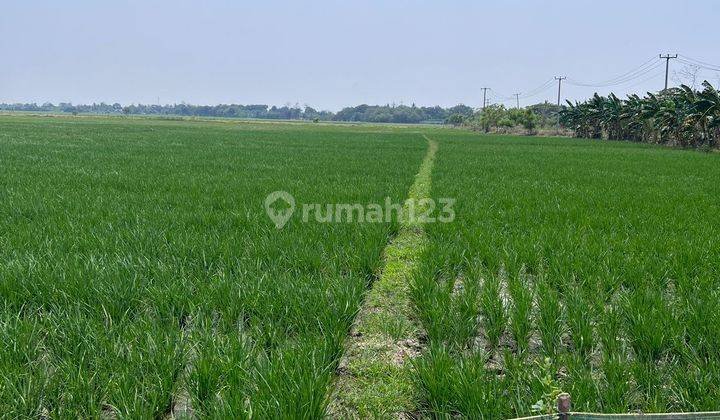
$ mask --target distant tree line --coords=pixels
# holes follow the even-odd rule
[[[706,80],[702,85],[702,90],[696,90],[685,85],[664,90],[658,93],[649,93],[645,96],[631,95],[623,100],[612,94],[606,97],[596,94],[588,101],[572,103],[568,101],[568,106],[560,112],[561,124],[574,130],[576,137],[591,138],[603,138],[613,140],[628,140],[642,142],[659,143],[690,147],[716,147],[720,139],[720,93]]]
[[[336,113],[329,111],[319,111],[309,106],[282,106],[225,104],[209,106],[184,104],[160,105],[135,105],[123,106],[119,103],[109,104],[104,103],[84,105],[74,105],[70,103],[45,103],[41,105],[31,103],[27,104],[0,104],[0,110],[15,111],[84,114],[188,116],[205,117],[272,119],[330,121],[347,121],[387,123],[444,123],[452,114],[470,118],[474,112],[473,108],[465,105],[458,105],[450,108],[409,106],[405,105],[361,105],[353,107],[347,107]]]
[[[418,107],[413,104],[412,106],[401,105],[397,106],[386,105],[382,106],[374,105],[361,105],[353,107],[347,107],[338,112],[333,119],[337,121],[389,122],[394,123],[444,123],[450,117],[454,115],[461,115],[465,117],[473,116],[474,109],[463,104],[448,108],[443,108],[438,106],[432,107]]]
[[[264,105],[249,105],[225,104],[209,106],[184,104],[160,105],[143,105],[143,104],[124,106],[118,103],[110,104],[103,103],[87,105],[74,105],[70,103],[60,103],[56,105],[47,102],[41,105],[31,103],[29,104],[0,104],[0,110],[11,111],[46,112],[57,112],[79,114],[105,114],[185,116],[208,117],[242,118],[281,119],[311,119],[329,120],[333,118],[334,114],[328,111],[318,111],[309,106],[301,107],[288,105],[280,107]]]

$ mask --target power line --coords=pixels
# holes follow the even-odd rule
[[[603,82],[600,82],[600,84],[613,84],[621,80],[625,80],[626,78],[630,78],[635,77],[636,73],[644,71],[647,67],[657,63],[657,59],[653,56],[638,66],[632,69],[627,72],[613,78],[607,80]]]
[[[574,81],[574,84],[591,86],[592,87],[604,87],[613,85],[633,78],[640,74],[641,74],[658,64],[659,60],[653,56],[638,66],[622,74],[607,80],[592,83],[588,82],[587,83]]]
[[[686,64],[694,65],[705,69],[713,71],[720,71],[720,65],[717,65],[698,60],[694,59],[690,57],[679,54],[679,59],[677,60]]]
[[[504,98],[499,95],[491,89],[489,89],[488,93],[488,97],[487,101],[488,105],[492,104],[493,103],[503,103],[508,102],[509,98]]]
[[[642,78],[663,66],[662,63],[658,61],[655,65],[646,69],[641,72],[634,74],[632,77],[621,80],[614,84],[610,85],[602,85],[580,84],[573,80],[569,78],[567,83],[576,86],[598,88],[605,88],[625,86],[629,83],[632,83]]]
[[[552,86],[554,82],[554,78],[549,78],[551,79],[546,80],[543,84],[538,86],[535,88],[529,90],[521,97],[525,99],[535,96],[548,90]]]
[[[656,56],[651,59],[645,62],[639,66],[621,75],[605,81],[593,83],[576,81],[572,79],[568,79],[568,83],[578,86],[590,87],[594,87],[598,88],[603,87],[609,87],[623,84],[641,77],[662,65]]]
[[[666,90],[668,87],[668,82],[669,64],[669,60],[672,59],[676,59],[678,58],[678,54],[674,54],[672,57],[669,53],[664,56],[660,53],[659,58],[664,59],[666,60],[665,75],[665,85],[664,89]]]
[[[513,99],[513,96],[509,96],[502,93],[492,88],[488,89],[499,96],[497,97],[500,98],[504,100],[508,100]]]
[[[646,75],[647,74],[661,67],[662,63],[658,60],[654,65],[635,72],[621,79],[617,79],[611,83],[603,84],[599,84],[585,83],[579,82],[573,79],[568,79],[568,83],[577,86],[585,87],[602,88],[620,86],[629,82],[631,82]]]
[[[563,80],[574,86],[593,87],[598,88],[625,85],[625,88],[633,87],[661,76],[662,72],[653,72],[662,66],[662,59],[665,59],[665,89],[667,89],[669,73],[669,59],[676,59],[680,62],[696,66],[705,69],[720,72],[720,66],[677,54],[661,54],[656,57],[654,56],[628,71],[610,79],[601,82],[591,83],[581,82],[565,76],[556,76],[547,80],[533,89],[526,90],[525,93],[515,93],[509,96],[488,87],[483,87],[483,110],[488,104],[488,90],[494,93],[495,102],[502,103],[514,102],[517,108],[521,99],[528,99],[548,91],[553,87],[553,81],[558,80],[557,104],[560,105],[562,96],[561,91]]]
[[[699,69],[703,69],[718,72],[720,72],[720,67],[718,68],[713,67],[688,60],[682,58],[678,58],[677,61],[681,63],[686,65],[695,67]]]
[[[657,72],[651,76],[643,79],[633,84],[624,87],[627,89],[638,86],[646,82],[657,78],[658,77],[663,75],[662,71],[658,72]]]
[[[493,89],[489,89],[499,95],[502,99],[497,102],[505,103],[516,102],[516,105],[520,99],[528,99],[538,95],[547,91],[553,87],[554,78],[550,78],[540,85],[539,85],[534,88],[529,90],[525,93],[516,93],[510,96],[503,95],[503,94]]]

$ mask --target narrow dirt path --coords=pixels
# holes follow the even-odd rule
[[[356,318],[346,343],[345,354],[339,365],[329,408],[329,415],[334,418],[375,418],[404,417],[406,413],[415,411],[416,401],[407,360],[420,354],[419,326],[412,320],[409,293],[409,276],[425,248],[427,239],[421,221],[416,218],[401,217],[399,233],[386,247],[383,253],[384,264],[380,275],[366,295],[362,308]],[[407,198],[415,203],[415,215],[419,214],[417,201],[429,197],[431,186],[431,174],[438,143],[423,135],[428,143],[428,149]],[[408,214],[409,208],[407,200],[402,210],[404,215]]]

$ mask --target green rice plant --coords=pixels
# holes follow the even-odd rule
[[[602,372],[604,381],[599,396],[601,400],[603,412],[624,412],[628,410],[628,403],[631,384],[630,385],[631,377],[627,368],[628,361],[623,355],[617,352],[603,354],[603,356],[600,368]]]
[[[690,353],[690,358],[694,361],[697,356],[706,363],[717,360],[719,356],[717,350],[720,346],[720,291],[717,287],[717,279],[710,276],[686,277],[678,280],[677,289],[677,296],[675,304],[678,313],[677,318],[683,333],[678,333],[675,347],[682,353]]]
[[[593,318],[593,307],[584,297],[580,288],[575,286],[569,286],[565,300],[567,311],[568,324],[573,344],[575,349],[582,357],[587,358],[590,356],[594,345]]]
[[[567,371],[567,375],[565,379],[562,383],[562,389],[566,392],[570,393],[573,399],[573,410],[588,412],[596,412],[602,410],[601,403],[601,398],[602,390],[599,382],[595,379],[592,368],[584,355],[579,354],[565,353],[563,359],[563,363],[566,367]]]
[[[509,279],[508,284],[509,294],[512,300],[512,308],[510,316],[510,328],[519,352],[523,352],[527,350],[529,337],[533,326],[532,322],[533,318],[532,314],[534,294],[532,287],[527,280],[526,275],[523,274]]]
[[[505,376],[502,381],[502,385],[505,390],[506,397],[503,403],[508,406],[509,412],[516,416],[524,416],[532,414],[534,404],[541,399],[545,390],[544,386],[532,368],[529,368],[530,364],[526,353],[513,353],[508,349],[504,349],[502,353],[502,358]]]
[[[482,351],[476,351],[462,357],[457,361],[453,386],[456,390],[455,394],[457,400],[454,404],[457,408],[457,412],[469,418],[484,418],[488,419],[499,418],[510,415],[510,408],[497,402],[503,401],[504,389],[503,382],[496,377],[494,372],[489,371],[485,368],[488,358],[487,352]]]
[[[455,379],[448,374],[455,371],[456,362],[444,346],[431,345],[422,357],[413,360],[413,370],[417,389],[419,390],[425,405],[424,411],[434,417],[441,417],[456,412]]]
[[[218,335],[198,330],[196,354],[191,365],[190,375],[186,384],[192,399],[192,405],[197,412],[209,417],[221,415],[232,415],[237,418],[249,418],[252,414],[248,397],[251,391],[247,388],[253,381],[253,365],[254,359],[262,357],[253,348],[252,342],[241,334],[228,335],[222,334]]]
[[[468,270],[467,274],[462,274],[456,269],[448,266],[440,270],[433,270],[433,262],[438,261],[438,256],[424,258],[419,268],[414,271],[410,288],[411,300],[428,337],[429,342],[438,344],[442,343],[457,351],[468,347],[477,333],[477,320],[479,311],[478,298],[479,289],[478,284],[479,279],[477,269]],[[426,252],[431,253],[436,250],[430,249]]]
[[[621,340],[621,329],[623,329],[621,308],[614,306],[608,306],[602,311],[600,319],[598,323],[597,330],[600,342],[602,344],[603,354],[608,357],[616,357],[624,352]]]
[[[544,354],[549,357],[554,357],[560,347],[563,330],[563,315],[559,295],[555,289],[551,286],[547,280],[541,278],[537,286],[537,325],[542,343],[542,349]]]
[[[639,406],[646,407],[649,412],[664,412],[669,408],[666,391],[668,390],[663,386],[666,382],[666,369],[659,367],[655,362],[639,359],[630,364],[630,369],[637,388],[636,392]]]
[[[629,342],[638,358],[646,362],[657,361],[669,350],[672,339],[671,318],[660,291],[654,288],[646,287],[646,288],[629,291],[625,297],[623,306],[626,322]]]
[[[8,311],[3,311],[0,321],[0,412],[9,418],[24,418],[39,417],[41,413],[44,392],[48,382],[49,370],[43,342],[44,330],[44,323],[40,317],[31,317],[27,318],[19,315],[13,315]]]
[[[431,346],[425,355],[413,362],[415,382],[422,394],[423,400],[428,402],[427,406],[423,407],[423,414],[435,418],[453,417],[460,413],[473,418],[498,418],[508,416],[512,411],[511,407],[500,403],[503,399],[503,384],[493,373],[486,370],[485,365],[488,359],[487,353],[483,351],[476,351],[457,357],[443,347]]]
[[[484,278],[480,292],[480,305],[482,317],[481,325],[489,344],[493,349],[498,347],[500,339],[506,328],[508,320],[507,309],[501,294],[500,283],[500,279],[496,276],[489,275]]]
[[[446,309],[451,306],[451,297],[453,284],[448,278],[446,271],[435,268],[434,261],[438,261],[426,250],[427,257],[421,259],[419,266],[413,272],[410,287],[411,301],[430,343],[444,343],[450,338],[452,327],[445,316],[450,312]]]
[[[154,416],[165,412],[169,409],[177,378],[183,367],[183,343],[177,330],[165,325],[142,320],[107,327],[101,320],[86,316],[76,309],[61,316],[53,315],[48,319],[50,335],[46,345],[46,357],[52,362],[48,387],[41,405],[53,416],[68,416],[75,413],[93,416],[108,410],[124,417],[138,412],[146,416]],[[68,324],[66,316],[73,322]]]
[[[717,405],[717,401],[720,396],[720,390],[715,384],[717,376],[720,372],[720,364],[716,357],[707,359],[705,355],[688,355],[684,359],[684,363],[676,366],[669,374],[668,387],[667,385],[668,398],[672,403],[672,409],[676,411],[713,411]]]
[[[483,270],[476,261],[465,263],[466,271],[462,275],[461,279],[455,281],[462,281],[461,285],[456,283],[453,302],[453,306],[450,311],[455,314],[455,336],[454,343],[459,348],[464,348],[469,347],[471,343],[478,333],[478,321],[480,310],[479,293],[481,277]]]
[[[327,388],[329,386],[339,354],[335,348],[326,348],[329,344],[320,336],[314,341],[299,343],[295,346],[288,346],[268,358],[265,368],[260,371],[257,383],[258,389],[252,407],[253,415],[263,418],[273,417],[278,413],[293,418],[323,418],[328,401]],[[335,360],[327,360],[328,356],[333,355]]]

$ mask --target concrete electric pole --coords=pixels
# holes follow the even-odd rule
[[[557,105],[560,106],[561,94],[561,86],[562,80],[566,79],[568,77],[561,76],[557,76],[556,75],[555,80],[558,80],[558,88]]]
[[[664,89],[665,91],[668,87],[668,83],[669,65],[669,60],[677,58],[679,56],[676,54],[672,55],[668,54],[664,55],[660,54],[659,57],[666,60],[665,82]]]

